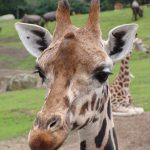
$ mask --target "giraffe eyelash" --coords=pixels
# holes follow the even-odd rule
[[[42,82],[43,84],[45,81],[46,77],[42,69],[37,65],[35,67],[35,71],[33,73],[37,74],[35,73],[39,74],[40,78],[41,76]]]
[[[96,79],[101,83],[105,82],[108,78],[110,74],[111,76],[112,74],[111,72],[99,71],[98,71],[94,73],[94,78]]]

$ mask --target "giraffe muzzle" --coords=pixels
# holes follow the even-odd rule
[[[30,149],[33,150],[55,150],[54,144],[55,145],[54,141],[55,141],[53,137],[49,135],[51,134],[46,131],[44,131],[37,129],[38,130],[34,130],[30,131],[28,139]]]
[[[48,119],[43,119],[42,116],[39,116],[37,117],[32,129],[31,130],[29,134],[28,139],[29,146],[31,150],[57,150],[58,148],[64,141],[68,135],[68,131],[64,122],[60,115],[56,115],[57,114],[53,115],[49,115],[52,116]]]

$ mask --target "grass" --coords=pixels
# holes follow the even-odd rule
[[[144,106],[145,111],[150,111],[150,72],[148,68],[150,68],[150,53],[147,57],[146,55],[147,58],[145,59],[141,56],[143,56],[140,52],[139,54],[139,59],[137,59],[133,61],[132,60],[131,66],[131,70],[135,76],[135,78],[132,83],[131,88],[131,92],[134,98],[136,104],[140,104],[143,108]]]
[[[43,103],[44,95],[44,90],[38,89],[31,89],[29,90],[25,90],[0,94],[0,140],[5,139],[12,138],[24,134],[28,132],[31,126],[32,122],[35,117],[36,112],[39,110]],[[150,68],[150,54],[146,54],[141,52],[134,52],[132,56],[132,61],[130,62],[131,66],[131,71],[134,76],[135,74],[135,79],[132,80],[131,88],[131,92],[134,99],[135,104],[144,107],[145,111],[150,111]],[[125,9],[121,11],[109,11],[101,13],[101,26],[104,38],[106,39],[108,34],[109,30],[118,25],[126,23],[131,23],[131,19],[132,15],[131,10]],[[19,20],[15,20],[11,21],[0,22],[0,26],[2,27],[2,32],[0,32],[0,41],[10,38],[10,42],[0,42],[0,47],[14,48],[18,49],[23,47],[19,40],[13,24]],[[31,70],[33,68],[35,59],[30,55],[26,57],[19,61],[15,58],[10,58],[12,56],[0,55],[0,63],[5,65],[5,64],[9,59],[10,68],[15,68]],[[150,26],[149,16],[150,12],[150,8],[144,8],[144,17],[138,20],[136,23],[139,24],[139,29],[138,31],[139,37],[143,38],[149,36]],[[88,15],[80,15],[71,17],[72,22],[78,27],[83,26],[86,22]],[[119,68],[119,64],[116,64],[114,68],[114,74],[111,78],[112,81],[117,73]],[[52,34],[53,30],[54,32],[55,22],[49,24],[49,27]],[[149,46],[150,45],[149,41],[146,41]],[[11,39],[17,39],[15,40],[11,42]]]
[[[0,27],[2,27],[2,31],[0,33],[0,38],[12,38],[17,37],[17,33],[16,33],[14,25],[16,21],[19,21],[17,20],[9,20],[7,21],[0,21]]]
[[[16,137],[16,136],[27,133],[32,125],[33,120],[35,117],[35,115],[42,105],[43,101],[42,101],[44,93],[44,90],[38,89],[34,89],[30,90],[26,90],[13,92],[4,93],[0,95],[0,140],[10,138]]]
[[[125,23],[126,24],[133,22],[131,21],[132,15],[131,10],[127,9],[124,9],[124,11],[114,11],[113,13],[108,11],[103,13],[102,18],[101,25],[104,37],[106,37],[106,36],[110,29],[120,24],[120,25]],[[142,38],[149,35],[148,32],[150,30],[150,26],[149,19],[150,8],[145,8],[144,11],[144,17],[139,19],[139,20],[133,23],[137,23],[139,26],[138,32],[138,36]],[[113,16],[111,17],[110,18],[110,13]]]
[[[125,9],[121,11],[108,11],[101,13],[101,19],[100,19],[103,36],[104,39],[107,39],[108,33],[110,30],[116,26],[123,24],[132,23],[131,19],[132,17],[132,13],[130,9]],[[0,33],[0,46],[10,48],[14,48],[18,49],[23,48],[23,45],[21,43],[15,30],[14,24],[20,20],[14,20],[12,21],[1,21],[0,24],[1,28],[2,26],[2,30]],[[142,38],[149,36],[150,27],[150,23],[149,18],[150,8],[146,8],[145,6],[144,13],[144,17],[135,22],[136,23],[139,25],[138,35]],[[14,59],[14,65],[10,68],[25,69],[32,69],[33,66],[28,64],[34,64],[35,59],[32,59],[31,56],[28,55],[28,56],[22,59],[22,61],[19,61]],[[83,26],[86,22],[88,17],[88,15],[75,15],[77,16],[72,16],[71,19],[73,23],[74,24],[79,27]],[[55,26],[55,22],[51,23],[49,23],[49,29],[51,33],[53,33]],[[1,42],[1,39],[5,39],[7,38],[11,40],[11,39],[15,39],[15,41],[11,42]],[[6,63],[8,59],[4,56],[4,58],[2,58],[3,56],[2,54],[1,57]],[[145,43],[150,46],[150,43],[148,39]]]
[[[21,42],[20,41],[16,41],[14,42],[10,42],[6,44],[6,42],[1,42],[0,45],[2,47],[13,48],[17,48],[18,49],[23,48],[23,46]]]

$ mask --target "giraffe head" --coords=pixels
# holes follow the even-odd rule
[[[134,49],[138,51],[141,51],[146,52],[148,48],[148,46],[143,43],[145,42],[141,39],[137,37],[136,37],[134,41]]]
[[[40,112],[38,112],[37,116],[29,135],[29,144],[32,150],[55,150],[60,147],[68,135],[73,125],[74,120],[80,121],[77,123],[82,124],[81,119],[77,120],[78,116],[76,117],[72,117],[72,113],[78,113],[82,107],[84,113],[83,103],[92,101],[93,97],[102,97],[102,93],[107,85],[107,79],[112,69],[113,62],[122,59],[130,50],[136,33],[137,25],[133,24],[120,26],[110,31],[108,40],[104,41],[102,40],[99,22],[99,0],[92,0],[88,20],[85,26],[80,28],[75,27],[71,22],[70,17],[69,5],[67,0],[59,0],[56,18],[56,26],[53,38],[47,30],[38,26],[20,23],[15,24],[20,38],[26,48],[33,56],[37,57],[36,66],[37,71],[47,85],[48,91],[44,104]]]

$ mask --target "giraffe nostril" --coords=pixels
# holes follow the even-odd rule
[[[50,127],[50,129],[58,127],[61,123],[61,119],[60,116],[54,116],[48,120],[47,125],[49,129]]]
[[[57,120],[53,120],[49,125],[50,128],[55,126],[57,124]]]

